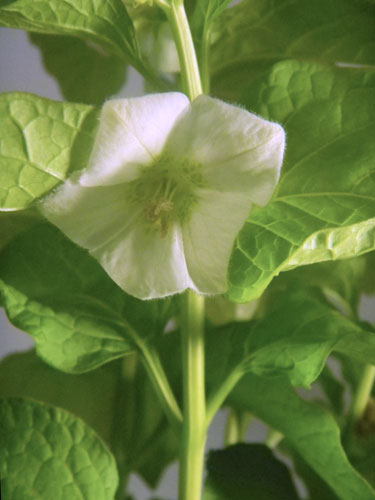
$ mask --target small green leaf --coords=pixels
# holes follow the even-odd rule
[[[363,2],[348,0],[313,0],[244,0],[225,12],[217,21],[215,28],[215,41],[212,48],[211,69],[213,73],[212,82],[215,92],[226,98],[238,99],[240,92],[250,81],[269,69],[271,65],[280,60],[291,59],[302,61],[316,61],[325,64],[341,63],[363,65],[371,65],[375,63],[375,42],[373,34],[373,11],[371,6]]]
[[[126,69],[123,61],[114,56],[106,54],[101,48],[82,40],[66,36],[59,36],[30,34],[31,41],[40,49],[46,70],[56,78],[62,94],[67,101],[100,105],[105,100],[119,91],[124,82]]]
[[[2,252],[0,262],[0,288],[5,309],[10,320],[14,325],[30,334],[35,339],[38,354],[51,365],[66,372],[77,373],[88,371],[134,350],[138,337],[149,338],[162,331],[171,314],[171,300],[148,301],[144,302],[127,295],[112,281],[97,262],[84,250],[78,247],[68,240],[54,227],[45,222],[16,237]]]
[[[240,411],[248,411],[265,422],[272,428],[277,430],[283,434],[289,443],[304,459],[315,472],[325,481],[341,500],[375,500],[375,493],[369,485],[355,470],[348,461],[341,444],[339,428],[334,419],[323,409],[305,401],[295,394],[290,385],[285,379],[281,378],[268,379],[247,374],[238,385],[230,396],[229,403]]]
[[[299,498],[294,486],[288,469],[285,464],[276,459],[271,451],[266,446],[259,444],[237,444],[221,450],[210,451],[207,461],[207,477],[205,483],[204,500],[226,500],[230,499],[241,500],[248,500],[252,498],[259,500],[295,500]]]
[[[82,0],[78,3],[74,0],[15,0],[10,2],[6,0],[0,0],[0,25],[40,33],[60,35],[71,35],[86,40],[93,41],[120,58],[129,58],[136,63],[138,58],[138,48],[135,38],[134,27],[122,1],[108,0],[104,2],[100,0]]]
[[[282,122],[287,132],[287,150],[279,185],[272,201],[264,208],[254,208],[238,237],[229,268],[229,299],[236,301],[247,301],[259,296],[275,275],[282,271],[298,266],[328,260],[349,258],[375,249],[375,173],[373,159],[375,155],[375,143],[373,139],[373,117],[375,73],[351,70],[333,70],[311,63],[298,63],[293,60],[276,64],[270,73],[256,81],[248,88],[245,101],[248,108],[272,120]]]
[[[82,169],[87,163],[92,147],[97,126],[97,112],[93,107],[84,105],[58,102],[23,93],[9,93],[0,95],[0,120],[2,125],[0,129],[0,210],[20,210],[26,208],[36,199],[44,195],[66,178],[68,172]]]
[[[8,500],[32,499],[47,500],[54,498],[61,500],[113,500],[118,482],[118,476],[114,459],[104,444],[94,432],[79,419],[63,410],[32,401],[12,398],[0,400],[0,450],[0,473],[4,497]]]

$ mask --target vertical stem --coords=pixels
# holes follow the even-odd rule
[[[240,442],[240,416],[236,410],[230,409],[228,413],[226,423],[224,440],[225,446],[229,446]]]
[[[360,419],[364,412],[366,408],[368,401],[370,397],[375,378],[375,366],[371,365],[366,365],[363,370],[362,376],[360,380],[359,384],[351,402],[351,406],[348,413],[346,428],[350,429],[353,425],[356,422]]]
[[[209,29],[205,25],[203,33],[201,48],[200,55],[201,53],[200,63],[202,84],[203,90],[205,94],[209,94],[210,90],[210,85],[209,62],[210,40],[210,33]]]
[[[198,64],[190,29],[182,0],[172,0],[170,6],[165,9],[172,32],[179,57],[182,79],[184,87],[184,91],[188,96],[191,101],[202,94],[202,88]]]
[[[243,442],[245,438],[246,432],[253,417],[249,412],[240,412],[233,409],[230,409],[228,413],[225,431],[225,436],[224,438],[225,446],[229,446],[238,443]]]
[[[183,412],[182,435],[180,446],[179,500],[200,500],[202,489],[202,477],[204,461],[204,451],[206,436],[206,413],[204,359],[204,298],[188,290],[182,298],[181,325],[183,381]],[[202,94],[202,86],[196,54],[187,17],[182,0],[170,0],[167,7],[159,0],[159,4],[165,11],[169,21],[179,57],[183,85],[183,89],[191,101]]]
[[[182,355],[184,404],[183,409],[184,416],[180,456],[179,500],[200,500],[202,487],[202,474],[204,462],[204,451],[206,436],[205,398],[204,355],[204,298],[189,290],[183,296],[181,333],[182,339]]]

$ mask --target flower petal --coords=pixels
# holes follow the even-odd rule
[[[197,291],[204,294],[221,294],[227,290],[227,269],[235,238],[242,227],[251,209],[251,203],[247,197],[240,194],[217,192],[211,190],[201,189],[197,192],[199,203],[190,220],[182,229],[183,241],[188,271]]]
[[[140,299],[147,299],[160,298],[183,291],[187,288],[193,286],[187,270],[180,231],[177,225],[170,229],[167,235],[163,236],[157,231],[149,229],[136,220],[107,245],[101,247],[91,252],[100,262],[106,271],[117,284],[128,293]]]
[[[283,128],[279,125],[262,119],[243,109],[206,96],[199,96],[192,104],[180,117],[167,141],[166,147],[172,155],[183,154],[197,162],[202,164],[205,177],[211,187],[220,191],[230,191],[246,194],[252,202],[262,206],[268,202],[276,186],[280,173],[285,145],[285,134]]]
[[[126,200],[124,185],[85,187],[68,180],[53,193],[42,201],[39,208],[45,217],[54,224],[76,243],[85,248],[91,250],[106,244],[127,226],[137,214]]]
[[[41,212],[54,224],[76,243],[85,248],[95,257],[113,280],[124,290],[130,294],[142,299],[159,298],[179,292],[193,285],[187,271],[180,230],[177,226],[171,227],[167,235],[162,237],[158,231],[146,227],[140,210],[126,202],[126,188],[122,185],[98,187],[83,187],[68,180],[52,195],[43,200],[40,206]]]
[[[103,107],[100,119],[100,123],[95,142],[88,166],[80,178],[79,184],[87,186],[110,185],[134,180],[138,175],[140,165],[150,164],[153,158],[161,153],[168,135],[173,127],[178,116],[189,104],[188,98],[183,93],[164,93],[135,98],[114,100],[106,102]]]

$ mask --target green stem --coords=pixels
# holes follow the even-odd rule
[[[209,94],[210,90],[210,85],[209,62],[210,38],[210,33],[209,29],[208,29],[205,24],[202,39],[201,48],[200,55],[201,53],[200,63],[202,83],[203,90],[205,94]]]
[[[152,347],[144,343],[138,342],[138,346],[141,352],[143,364],[150,378],[159,399],[166,415],[177,435],[181,434],[180,433],[182,421],[182,414],[161,363],[158,352]]]
[[[240,412],[233,409],[230,409],[228,413],[225,430],[225,439],[224,437],[225,446],[229,446],[234,444],[239,443],[244,441],[246,432],[250,421],[252,418],[251,414],[247,412]]]
[[[183,84],[183,89],[191,101],[203,93],[202,87],[197,59],[189,25],[182,0],[172,0],[168,8],[163,7],[167,15],[174,39],[178,54],[181,69],[181,73]]]
[[[348,413],[346,426],[348,430],[361,418],[365,410],[369,400],[375,379],[375,366],[371,365],[366,365],[363,370],[363,372],[356,391],[353,397],[350,408]]]
[[[276,448],[279,443],[281,442],[284,437],[283,434],[278,431],[274,429],[270,429],[265,441],[266,446],[267,446],[271,449],[272,449]]]
[[[117,367],[118,371],[117,375],[116,392],[114,400],[113,422],[111,440],[111,448],[116,458],[117,464],[119,471],[119,484],[116,496],[116,500],[123,500],[125,488],[130,472],[127,451],[134,428],[135,417],[134,394],[134,382],[137,366],[137,355],[134,353],[126,356],[120,361],[117,361]]]
[[[204,462],[204,451],[206,436],[204,354],[204,298],[188,290],[182,298],[182,318],[181,325],[183,383],[184,403],[183,408],[184,414],[180,458],[179,495],[179,500],[201,500],[202,474]]]
[[[207,430],[206,423],[204,356],[204,298],[188,290],[182,298],[181,323],[183,387],[183,413],[182,436],[180,447],[179,500],[200,500],[201,496],[204,459],[204,450]],[[191,102],[202,93],[202,87],[197,59],[189,25],[182,0],[170,0],[168,7],[159,2],[159,4],[166,12],[179,56],[183,88]]]
[[[242,378],[243,374],[242,370],[236,369],[231,372],[220,386],[213,393],[210,397],[207,403],[206,418],[206,426],[209,426],[213,418],[219,409],[222,405],[226,398],[235,386],[240,379]]]

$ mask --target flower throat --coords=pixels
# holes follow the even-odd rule
[[[129,184],[130,191],[129,195],[134,203],[141,207],[145,222],[150,228],[158,230],[162,237],[166,236],[172,223],[184,224],[188,221],[197,202],[196,188],[204,187],[205,183],[202,173],[202,168],[200,164],[187,159],[176,158],[166,154],[163,154],[151,164],[142,168],[140,176]]]

